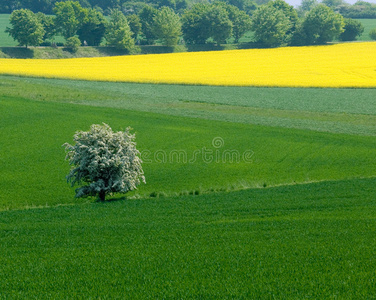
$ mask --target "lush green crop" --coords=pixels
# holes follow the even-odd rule
[[[68,171],[68,163],[64,161],[64,151],[61,144],[72,141],[73,133],[79,129],[87,130],[92,123],[107,122],[116,130],[130,126],[136,130],[138,147],[144,154],[144,168],[147,184],[139,188],[138,195],[148,195],[152,193],[182,194],[196,191],[200,193],[212,190],[227,190],[245,187],[345,178],[371,176],[375,175],[375,137],[342,135],[284,128],[263,127],[249,124],[233,123],[179,117],[141,112],[68,104],[52,103],[15,98],[1,97],[2,129],[0,133],[1,146],[1,177],[5,179],[0,182],[0,204],[2,209],[38,205],[68,203],[73,202],[73,192],[66,183],[64,178]],[[242,154],[249,153],[253,154],[250,161],[246,160]],[[235,157],[227,156],[229,150]],[[215,141],[223,144],[213,145]]]
[[[5,33],[5,29],[10,26],[9,19],[10,15],[8,14],[0,14],[0,47],[12,47],[17,45],[17,42],[12,39],[8,34],[9,33]]]
[[[100,82],[37,79],[0,76],[2,84],[2,94],[12,96],[29,98],[42,101],[67,102],[94,106],[141,111],[153,112],[186,117],[273,126],[365,135],[376,135],[376,105],[374,99],[375,89],[347,89],[281,88],[223,87],[164,85]]]
[[[101,204],[79,205],[5,212],[0,212],[0,299],[19,298],[25,299],[42,298],[60,299],[69,298],[125,298],[129,299],[164,298],[196,299],[285,298],[301,299],[306,298],[322,299],[335,298],[358,299],[373,298],[374,289],[376,208],[374,198],[376,191],[375,179],[364,179],[288,186],[227,193],[145,200],[131,200]]]
[[[17,298],[195,298],[369,298],[373,296],[373,279],[375,238],[375,159],[374,117],[376,113],[373,90],[226,88],[81,82],[3,77],[0,82],[0,179],[0,299]],[[88,130],[91,124],[106,122],[116,131],[131,125],[137,135],[138,148],[144,153],[144,167],[147,183],[129,198],[103,204],[87,200],[73,200],[74,193],[64,178],[69,168],[62,144],[71,141],[75,130]],[[224,154],[228,149],[239,155],[239,162]],[[249,161],[244,159],[243,153],[253,153]],[[253,188],[229,193],[225,192],[243,188]],[[323,182],[297,184],[311,181]]]
[[[358,19],[358,21],[360,21],[364,27],[365,29],[363,33],[358,39],[358,40],[363,41],[369,41],[371,40],[369,36],[369,31],[370,33],[371,29],[376,28],[376,20],[374,19]]]
[[[112,84],[97,83],[97,89],[93,83],[45,80],[32,80],[3,77],[2,92],[6,95],[1,98],[2,129],[0,135],[2,146],[0,150],[1,163],[0,200],[1,209],[30,206],[53,205],[73,202],[73,191],[64,180],[69,168],[64,158],[63,142],[71,142],[75,130],[88,130],[91,124],[105,122],[109,124],[116,130],[132,126],[137,133],[138,147],[143,153],[147,184],[139,187],[138,196],[203,193],[215,190],[229,190],[250,187],[332,179],[373,176],[375,172],[375,138],[366,136],[326,133],[296,129],[284,128],[310,111],[320,117],[326,118],[325,107],[337,116],[344,115],[343,119],[354,118],[350,111],[360,112],[368,110],[372,119],[375,109],[369,90],[358,90],[359,107],[347,105],[350,101],[342,90],[298,90],[300,97],[291,89],[270,89],[221,88],[173,86],[169,94],[167,86]],[[232,96],[234,107],[242,107],[244,117],[252,117],[244,108],[274,110],[278,115],[268,117],[279,127],[266,127],[243,123],[214,121],[209,119],[221,119],[210,107],[223,106],[222,115],[229,116],[232,112],[226,112],[226,96]],[[290,95],[291,100],[285,104],[294,113],[284,119],[279,116],[285,113],[279,101]],[[176,99],[193,107],[198,103],[204,104],[191,119],[190,110],[180,106]],[[318,102],[316,109],[308,100],[318,93],[328,93],[327,97]],[[247,95],[266,95],[266,102],[257,100],[260,96],[251,96],[247,104]],[[218,97],[217,104],[209,98],[210,93]],[[305,128],[306,123],[299,121],[296,126]],[[373,125],[365,123],[370,133]],[[357,90],[348,90],[349,94],[355,94]],[[158,114],[146,112],[154,109]],[[136,107],[141,111],[127,110]],[[199,103],[200,93],[203,99]]]

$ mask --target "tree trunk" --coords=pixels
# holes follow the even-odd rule
[[[105,201],[105,195],[106,195],[104,190],[101,190],[99,193],[99,197],[100,201]]]

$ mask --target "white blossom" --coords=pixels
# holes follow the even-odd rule
[[[76,197],[82,197],[99,195],[100,200],[104,201],[107,194],[111,194],[116,192],[123,193],[136,189],[138,185],[142,182],[146,183],[143,170],[141,165],[140,152],[136,149],[135,134],[130,134],[130,130],[129,126],[125,131],[113,132],[109,125],[103,123],[103,125],[92,124],[90,131],[78,131],[74,136],[75,145],[70,145],[68,142],[63,145],[67,151],[66,158],[72,167],[69,173],[66,177],[67,181],[71,183],[72,187],[76,184],[82,186],[76,189]]]

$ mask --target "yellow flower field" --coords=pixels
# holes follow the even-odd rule
[[[94,58],[65,59],[51,60],[23,59],[0,59],[0,74],[10,74],[42,77],[108,81],[189,84],[241,86],[273,86],[296,87],[376,87],[376,42],[364,42],[308,47],[290,47],[271,49],[260,49],[182,53]]]

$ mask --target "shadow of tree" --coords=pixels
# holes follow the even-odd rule
[[[21,58],[19,59],[26,58],[33,58],[34,56],[34,50],[29,48],[21,47],[2,47],[1,50],[4,54],[10,56],[8,57],[17,58]]]

